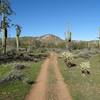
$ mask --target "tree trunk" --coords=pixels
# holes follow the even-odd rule
[[[17,52],[19,52],[19,36],[16,36],[16,40]]]
[[[3,54],[6,54],[6,38],[7,40],[6,33],[6,29],[2,29],[2,42]]]
[[[6,54],[6,45],[7,35],[7,31],[6,22],[5,15],[6,14],[2,13],[2,19],[1,24],[2,30],[1,28],[2,32],[2,42],[3,54]]]
[[[99,38],[98,44],[98,48],[100,48],[100,40]]]
[[[70,41],[67,42],[68,47],[68,51],[71,51],[72,49],[72,42]]]

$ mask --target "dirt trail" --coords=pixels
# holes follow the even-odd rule
[[[42,68],[38,77],[36,81],[36,84],[32,86],[32,88],[29,94],[29,96],[28,94],[25,100],[45,100],[45,96],[46,90],[47,86],[46,88],[47,84],[47,80],[48,68],[49,62],[49,58],[47,58],[42,65]]]
[[[56,80],[57,80],[56,87],[58,98],[58,100],[72,100],[71,95],[70,97],[69,91],[66,84],[65,85],[64,80],[59,69],[57,58],[57,54],[54,54],[54,61],[53,59],[54,63],[54,67]]]
[[[38,77],[36,82],[38,82],[34,85],[33,85],[31,90],[29,94],[29,96],[28,94],[25,100],[72,100],[71,96],[70,95],[67,87],[66,84],[65,84],[59,69],[57,59],[57,55],[56,53],[52,53],[49,58],[46,59],[42,65],[42,68],[40,73]]]

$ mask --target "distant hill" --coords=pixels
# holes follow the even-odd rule
[[[33,41],[39,41],[46,44],[51,43],[58,44],[64,41],[64,40],[57,36],[50,34],[46,34],[44,35],[43,35],[39,37],[20,37],[20,40],[24,42],[24,41],[28,42]]]
[[[20,37],[20,42],[21,46],[26,45],[26,46],[30,44],[33,45],[34,45],[35,41],[36,41],[41,44],[41,43],[46,44],[47,44],[51,43],[55,45],[56,44],[58,44],[64,41],[64,39],[63,41],[60,37],[50,34],[46,34],[38,37],[34,37],[28,36]],[[9,46],[15,46],[16,48],[16,41],[15,37],[13,38],[8,38],[7,41],[7,46],[11,47]],[[1,45],[1,38],[0,40],[0,47]]]
[[[36,38],[36,39],[42,42],[47,43],[58,43],[56,44],[63,42],[63,41],[60,37],[50,34],[46,34],[44,35]]]
[[[35,44],[42,45],[40,44],[47,45],[59,45],[57,44],[62,45],[63,44],[64,46],[64,40],[57,36],[52,34],[46,34],[38,37],[34,37],[28,36],[20,37],[20,43],[21,47],[28,47],[29,45],[34,46]],[[72,40],[73,42],[77,44],[77,43],[81,43],[82,45],[83,41],[86,45],[88,41],[89,45],[98,45],[98,40],[85,41],[79,40]],[[7,41],[7,46],[10,47],[16,47],[16,39],[14,38],[8,38]],[[0,40],[0,48],[1,46],[1,38]]]

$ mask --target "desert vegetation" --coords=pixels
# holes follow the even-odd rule
[[[2,20],[0,22],[0,28],[2,37],[0,40],[0,100],[15,100],[16,97],[16,100],[24,100],[24,99],[27,94],[27,93],[31,87],[32,84],[35,84],[36,78],[41,68],[42,61],[46,58],[47,58],[49,54],[48,53],[46,49],[42,47],[39,41],[35,41],[35,42],[32,46],[28,41],[28,44],[26,40],[25,40],[24,44],[22,39],[22,42],[20,38],[21,34],[21,31],[22,29],[20,25],[15,23],[12,23],[10,18],[9,20],[8,16],[15,14],[11,7],[9,0],[0,0],[0,15],[2,18]],[[14,38],[8,37],[8,28],[12,28],[11,27],[15,28],[15,33],[16,37]],[[31,38],[27,39],[30,40],[30,39]]]
[[[65,32],[65,40],[59,37],[52,34],[48,34],[48,33],[41,36],[36,37],[30,36],[26,36],[26,37],[22,35],[22,31],[24,26],[21,25],[21,23],[12,23],[12,20],[10,16],[16,16],[10,4],[10,0],[0,0],[0,18],[1,16],[0,25],[0,30],[1,34],[0,43],[0,100],[22,100],[27,99],[25,100],[30,100],[29,98],[33,98],[33,96],[36,98],[42,98],[43,95],[44,97],[40,100],[45,100],[45,95],[47,100],[66,100],[62,98],[68,98],[68,100],[100,100],[100,81],[99,77],[100,73],[99,69],[100,61],[100,28],[99,31],[99,36],[94,40],[89,41],[89,40],[85,41],[78,39],[80,40],[73,40],[72,37],[73,33],[69,30],[69,27],[67,32]],[[10,37],[8,36],[9,32],[8,29],[11,29],[13,26],[14,30],[15,37]],[[25,96],[29,95],[28,99]],[[38,91],[40,93],[34,93]],[[29,91],[32,89],[31,93]],[[64,77],[64,82],[63,80]]]

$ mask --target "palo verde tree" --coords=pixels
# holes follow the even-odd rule
[[[15,25],[16,27],[16,40],[17,52],[19,52],[19,39],[21,32],[21,26],[17,25]]]
[[[0,0],[0,16],[2,17],[1,24],[2,40],[3,53],[6,54],[6,46],[7,34],[8,34],[7,30],[9,22],[7,20],[8,16],[12,14],[13,12],[10,6],[10,4],[8,0]]]

